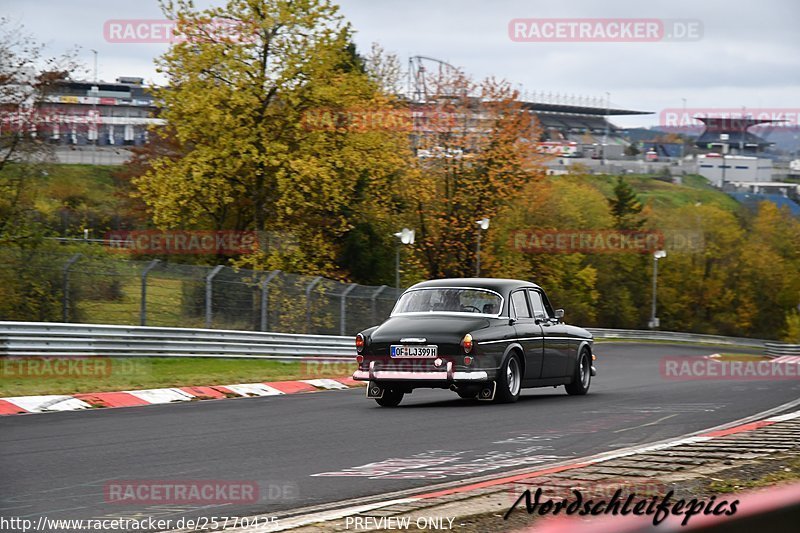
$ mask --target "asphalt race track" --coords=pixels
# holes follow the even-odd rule
[[[364,389],[283,396],[6,417],[0,418],[0,516],[55,518],[237,516],[271,512],[377,494],[567,459],[682,435],[748,416],[800,397],[800,381],[727,381],[723,380],[675,381],[661,377],[659,363],[662,357],[738,351],[730,348],[661,344],[604,343],[596,346],[598,374],[587,397],[568,397],[562,387],[527,390],[517,404],[499,405],[461,400],[452,392],[423,390],[406,397],[398,409],[381,408],[364,398]],[[261,502],[244,505],[191,506],[104,503],[104,485],[121,480],[246,480],[260,483]]]

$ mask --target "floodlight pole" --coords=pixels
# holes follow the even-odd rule
[[[478,228],[477,232],[476,255],[476,277],[480,277],[481,263],[481,259],[480,255],[481,251],[481,245],[482,231],[489,229],[490,219],[485,217],[483,219],[476,221]]]
[[[399,290],[400,284],[400,257],[401,243],[398,243],[396,249],[396,262],[395,260],[396,266],[395,287]]]
[[[394,235],[399,241],[396,248],[395,269],[395,283],[396,289],[400,289],[400,251],[403,244],[414,244],[414,231],[404,227],[401,232],[394,233]]]
[[[651,317],[649,325],[650,329],[656,329],[657,327],[656,309],[657,305],[657,284],[658,264],[658,260],[661,258],[666,257],[666,251],[660,250],[653,254],[653,266],[652,289],[652,296]]]
[[[606,104],[605,123],[605,127],[603,139],[602,154],[603,152],[602,163],[605,166],[607,163],[607,159],[606,155],[607,143],[609,132],[609,123],[610,101],[610,92],[606,92]]]
[[[481,249],[481,239],[482,233],[479,227],[477,236],[476,255],[476,277],[480,277],[481,263],[481,255],[480,257]]]

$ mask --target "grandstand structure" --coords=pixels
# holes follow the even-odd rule
[[[612,159],[621,157],[629,143],[624,139],[623,131],[611,122],[611,117],[652,114],[652,112],[612,107],[607,99],[603,99],[572,95],[543,93],[523,94],[521,98],[522,107],[536,117],[542,131],[540,139],[536,139],[541,151],[563,157],[602,157]],[[464,94],[453,94],[453,86],[446,81],[456,79],[462,74],[459,69],[443,61],[425,56],[414,56],[409,60],[408,77],[408,87],[405,96],[416,115],[423,116],[426,109],[450,99],[464,98]],[[479,95],[466,95],[476,102],[475,115],[466,120],[472,129],[480,128]],[[415,123],[415,133],[420,136],[432,132],[434,128],[428,128],[425,121]]]
[[[697,147],[706,150],[728,154],[754,155],[765,152],[773,144],[748,129],[755,126],[772,125],[782,121],[767,119],[758,119],[747,117],[734,117],[730,118],[712,117],[695,117],[705,125],[705,129],[695,141]]]
[[[20,109],[10,113],[5,113],[0,127],[14,128],[23,123],[28,124],[29,133],[58,146],[77,148],[84,146],[120,147],[145,144],[148,139],[148,127],[152,125],[164,125],[164,120],[153,117],[157,111],[153,98],[144,86],[142,78],[130,77],[120,77],[114,82],[63,80],[57,81],[35,110]]]
[[[623,135],[623,131],[611,122],[610,118],[616,116],[644,115],[652,112],[618,108],[578,105],[566,103],[532,102],[525,101],[522,106],[536,117],[542,129],[542,143],[560,143],[564,146],[574,147],[575,152],[572,157],[601,157],[605,145],[605,158],[614,158],[622,156],[625,148],[628,144]]]

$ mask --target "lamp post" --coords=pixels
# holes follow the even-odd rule
[[[482,231],[489,229],[490,219],[485,217],[480,220],[476,221],[476,223],[478,226],[477,238],[476,251],[476,277],[480,277],[481,263],[481,243]]]
[[[94,59],[94,70],[93,74],[94,80],[93,80],[96,84],[98,81],[98,52],[93,49],[89,50],[93,53]]]
[[[653,255],[653,267],[652,290],[652,297],[651,318],[648,327],[651,329],[655,329],[659,327],[659,320],[656,315],[657,295],[657,284],[658,260],[666,257],[667,255],[666,250],[658,250]]]
[[[100,122],[97,110],[97,102],[99,98],[99,85],[93,85],[88,94],[90,94],[92,98],[92,113],[91,122],[87,131],[87,133],[93,143],[92,158],[92,165],[96,164],[97,152],[97,145],[99,141],[99,136],[100,132],[99,130]]]
[[[685,132],[681,136],[681,148],[680,152],[681,164],[681,169],[683,169],[683,163],[685,155],[685,144],[686,140],[685,136]],[[687,102],[686,98],[682,98],[683,107],[682,108],[682,113],[680,123],[683,124],[684,120],[686,120],[686,102]],[[687,126],[688,126],[689,121],[686,121]]]
[[[605,124],[605,128],[603,137],[602,148],[602,164],[605,165],[607,164],[606,150],[608,137],[609,133],[609,124],[610,102],[610,92],[606,92],[606,103]]]
[[[401,244],[410,245],[414,243],[415,237],[415,231],[404,227],[400,232],[394,233],[394,236],[398,238]],[[396,250],[396,268],[395,285],[398,290],[400,287],[400,254],[401,246],[399,243]]]

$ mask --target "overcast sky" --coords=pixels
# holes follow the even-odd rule
[[[742,2],[726,0],[614,1],[574,0],[570,2],[526,0],[340,0],[342,12],[355,29],[357,46],[366,51],[373,41],[398,54],[404,62],[413,54],[440,58],[479,78],[491,75],[509,80],[525,91],[583,95],[604,99],[609,92],[612,106],[657,112],[646,118],[615,118],[615,123],[625,126],[657,124],[660,110],[682,107],[684,98],[688,108],[800,108],[800,0],[765,0]],[[113,80],[119,76],[139,76],[159,83],[152,61],[168,44],[110,43],[104,34],[104,22],[113,19],[163,19],[157,0],[0,0],[0,13],[23,26],[53,54],[77,45],[88,69],[93,68],[92,49],[97,50],[99,79]],[[702,24],[702,39],[680,42],[514,42],[509,35],[509,21],[522,18],[586,19],[590,18],[691,19]],[[224,0],[197,0],[198,6],[221,5]]]

